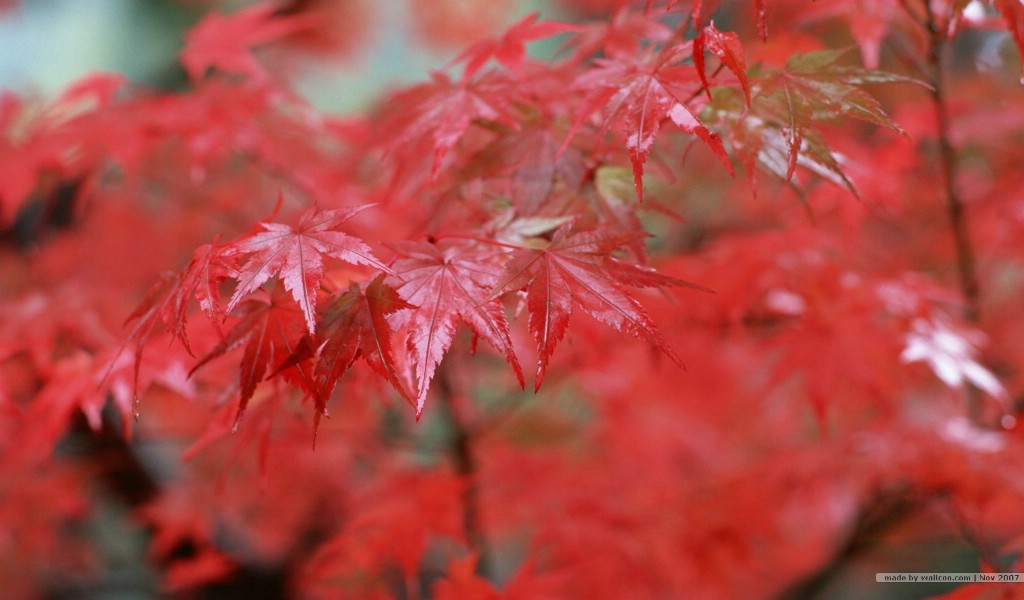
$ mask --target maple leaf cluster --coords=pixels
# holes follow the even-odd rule
[[[179,58],[186,87],[167,94],[115,74],[90,74],[51,101],[0,92],[0,525],[0,589],[17,597],[73,597],[108,585],[112,549],[89,530],[114,520],[163,594],[233,597],[259,587],[276,598],[823,598],[856,574],[857,560],[879,572],[951,570],[931,548],[968,552],[980,571],[1020,571],[1024,378],[1021,171],[1024,98],[1005,38],[1024,49],[1020,2],[848,2],[560,0],[562,19],[532,14],[473,42],[423,82],[390,92],[362,114],[340,118],[317,110],[294,90],[280,48],[303,49],[335,9],[327,2],[262,2],[226,14],[212,9],[186,36]],[[438,40],[458,25],[419,15]],[[895,565],[900,547],[925,556]],[[968,585],[954,597],[987,597]]]

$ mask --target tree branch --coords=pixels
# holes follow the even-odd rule
[[[942,62],[947,42],[946,32],[940,26],[928,1],[924,0],[924,26],[929,37],[928,63],[932,102],[936,115],[939,150],[939,168],[943,182],[946,207],[954,240],[959,283],[963,300],[963,317],[968,323],[976,324],[980,322],[980,290],[973,247],[970,240],[968,222],[964,204],[956,188],[956,151],[951,140],[950,118],[946,98],[946,82]],[[977,423],[981,418],[981,400],[979,391],[973,385],[967,385],[966,392],[968,418]]]
[[[805,577],[791,584],[778,596],[776,600],[808,600],[819,597],[850,562],[870,552],[890,533],[906,522],[920,510],[921,504],[902,489],[896,491],[882,492],[864,507],[853,526],[850,534],[833,555],[822,567]]]
[[[951,141],[950,120],[945,95],[946,82],[942,66],[942,58],[946,44],[946,36],[938,27],[933,13],[929,10],[926,14],[930,43],[928,62],[931,70],[932,102],[936,113],[938,142],[940,151],[940,169],[943,180],[947,209],[949,216],[957,254],[957,266],[961,290],[964,300],[964,318],[971,322],[978,323],[980,316],[979,300],[980,296],[973,249],[969,236],[967,219],[963,202],[956,189],[956,152]]]
[[[440,402],[448,416],[451,433],[450,442],[450,452],[455,470],[464,481],[462,500],[462,516],[463,526],[471,548],[478,555],[477,575],[492,580],[491,552],[481,524],[478,479],[478,469],[473,450],[473,436],[470,425],[461,418],[456,401],[456,391],[447,368],[442,364],[438,369],[434,380]]]

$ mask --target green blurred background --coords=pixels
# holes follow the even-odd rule
[[[436,0],[428,3],[411,0],[342,0],[319,2],[299,1],[273,3],[284,8],[323,9],[334,20],[326,24],[318,39],[306,46],[291,84],[325,112],[343,114],[361,110],[386,89],[427,78],[429,71],[447,65],[468,42],[494,34],[534,10],[549,18],[569,18],[557,5],[539,0]],[[0,89],[51,97],[77,78],[91,71],[117,71],[144,86],[173,89],[185,80],[176,60],[184,32],[209,10],[230,12],[255,2],[231,0],[0,0]],[[455,24],[455,29],[442,29],[430,23],[433,18]]]

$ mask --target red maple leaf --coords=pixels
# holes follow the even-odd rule
[[[691,106],[695,99],[694,91],[699,89],[700,79],[692,66],[679,64],[692,53],[690,44],[678,44],[640,61],[632,59],[596,59],[597,67],[585,73],[574,82],[574,88],[585,90],[586,95],[578,110],[565,145],[585,119],[603,107],[604,117],[601,134],[607,133],[613,127],[623,134],[632,164],[637,195],[642,200],[642,178],[645,162],[663,122],[669,120],[685,132],[695,135],[708,145],[732,174],[733,170],[718,133],[711,131],[700,122]]]
[[[767,75],[761,79],[756,101],[756,113],[761,122],[774,125],[777,134],[769,128],[761,129],[766,136],[758,160],[770,170],[790,181],[799,163],[857,195],[855,188],[822,138],[812,126],[815,121],[849,117],[888,128],[903,135],[903,130],[889,118],[878,101],[858,86],[865,84],[896,82],[921,83],[906,77],[839,64],[843,51],[826,50],[791,56],[784,69]],[[778,133],[784,137],[785,151],[782,150]]]
[[[238,306],[237,315],[240,319],[216,346],[200,359],[190,371],[190,375],[209,362],[244,344],[244,348],[239,376],[240,398],[234,424],[237,427],[257,386],[267,375],[271,365],[281,363],[294,353],[302,336],[302,312],[295,308],[294,303],[287,301],[280,286],[275,286],[273,290],[252,295]]]
[[[678,365],[683,363],[658,333],[653,322],[639,302],[624,290],[622,286],[645,287],[660,287],[678,285],[699,288],[693,284],[662,275],[649,268],[619,260],[611,255],[613,251],[647,234],[612,235],[595,232],[568,233],[564,228],[557,231],[549,245],[542,248],[524,248],[513,252],[500,281],[486,301],[510,292],[526,289],[530,330],[538,346],[538,363],[534,390],[538,390],[543,379],[548,361],[565,333],[572,310],[577,307],[615,329],[645,340],[662,350]]]
[[[393,269],[406,281],[397,289],[409,302],[418,306],[417,310],[403,314],[398,323],[408,328],[407,344],[415,364],[417,416],[421,413],[429,384],[439,363],[451,346],[456,328],[460,320],[469,324],[474,333],[502,354],[515,372],[520,385],[524,385],[523,373],[513,350],[508,324],[502,305],[497,298],[483,301],[498,279],[502,269],[493,259],[496,252],[475,250],[462,246],[451,246],[443,249],[427,243],[410,243],[394,246],[403,257],[394,263]]]
[[[432,83],[417,86],[391,99],[390,108],[397,120],[398,131],[386,148],[387,153],[402,155],[419,146],[419,142],[426,140],[433,148],[433,158],[430,179],[436,178],[447,155],[466,134],[473,122],[498,123],[515,129],[518,125],[511,113],[508,87],[480,81],[458,85],[441,73],[432,73]]]
[[[391,271],[373,256],[369,247],[358,239],[338,231],[337,227],[359,212],[370,206],[366,205],[353,208],[319,211],[312,207],[301,218],[297,228],[278,223],[261,223],[265,231],[248,236],[229,245],[224,252],[224,256],[249,255],[248,260],[234,277],[239,283],[227,307],[229,312],[248,294],[257,289],[272,276],[279,277],[302,310],[309,332],[314,333],[317,294],[323,274],[323,256],[329,256],[354,265],[368,265],[385,272]]]
[[[704,23],[709,21],[710,16],[715,12],[721,0],[694,0],[691,5],[690,11],[691,17],[698,29],[702,27]],[[753,0],[757,28],[759,34],[763,41],[767,39],[766,8],[766,0]],[[671,10],[676,3],[676,0],[669,0],[666,6],[666,10]],[[645,12],[649,12],[653,4],[653,0],[648,0],[645,7]]]
[[[314,429],[314,440],[321,416],[326,414],[326,404],[337,383],[360,356],[380,375],[386,379],[408,402],[413,403],[412,395],[408,392],[399,377],[392,349],[392,326],[388,321],[389,316],[398,311],[415,307],[402,299],[393,288],[383,283],[384,275],[379,275],[363,289],[353,281],[347,290],[335,295],[326,303],[321,320],[321,327],[315,337],[307,335],[288,359],[281,365],[280,370],[301,364],[308,359],[312,359],[312,372],[302,378],[302,384],[313,395],[315,404]]]
[[[530,14],[510,27],[500,38],[485,39],[473,45],[455,59],[455,63],[466,62],[462,78],[463,82],[467,81],[489,60],[493,58],[516,74],[520,74],[526,55],[525,46],[527,42],[539,40],[563,33],[581,31],[583,27],[571,24],[547,21],[538,23],[538,12]]]
[[[196,249],[190,262],[183,271],[175,275],[166,277],[154,287],[143,301],[126,320],[126,324],[136,322],[128,337],[142,347],[151,334],[156,325],[161,324],[181,342],[188,352],[192,354],[185,328],[187,324],[187,309],[190,298],[195,297],[206,315],[212,320],[220,314],[218,282],[228,277],[229,267],[221,262],[217,246],[205,244]]]
[[[205,314],[217,328],[221,313],[218,282],[228,277],[230,267],[222,261],[218,247],[210,244],[204,244],[195,250],[191,261],[183,271],[173,276],[167,277],[153,287],[144,300],[126,320],[124,324],[135,323],[127,337],[135,346],[134,385],[134,402],[138,404],[139,370],[144,348],[159,324],[183,344],[189,354],[193,355],[186,331],[188,306],[191,297],[196,298]]]
[[[713,22],[707,25],[693,41],[693,57],[694,63],[704,87],[707,97],[711,99],[711,88],[706,74],[704,53],[705,49],[718,57],[722,65],[729,69],[738,79],[743,89],[747,106],[750,106],[751,96],[750,88],[746,75],[746,69],[742,44],[739,38],[735,33],[718,31]]]
[[[193,80],[201,80],[208,68],[215,68],[227,73],[244,75],[257,79],[266,79],[266,72],[249,51],[252,47],[269,43],[313,25],[308,15],[281,17],[275,16],[279,7],[265,1],[227,16],[215,13],[208,15],[186,35],[186,44],[180,59]]]
[[[573,55],[583,61],[597,55],[602,55],[607,57],[636,55],[641,47],[647,43],[665,44],[673,37],[673,30],[665,24],[637,11],[619,9],[607,19],[587,23],[581,31],[570,38],[566,45],[574,49]]]
[[[850,33],[859,48],[863,63],[867,68],[878,69],[883,41],[894,34],[905,35],[917,27],[916,21],[924,16],[915,14],[919,8],[918,4],[909,5],[905,2],[889,0],[824,0],[805,7],[800,13],[799,21],[806,24],[835,20],[848,22]],[[954,22],[959,20],[958,15],[969,2],[963,1],[955,3],[964,6],[952,7]]]

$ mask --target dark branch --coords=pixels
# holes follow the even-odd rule
[[[473,436],[471,428],[461,417],[456,402],[456,392],[447,369],[442,365],[437,371],[435,382],[441,404],[448,415],[451,434],[450,441],[450,452],[455,470],[464,482],[462,502],[462,513],[463,526],[471,548],[478,555],[477,573],[484,578],[492,579],[491,558],[489,546],[481,524],[478,479],[478,469],[473,450]]]
[[[939,150],[939,167],[943,182],[947,213],[949,217],[955,246],[958,276],[963,302],[963,317],[967,322],[976,324],[980,322],[980,289],[974,252],[970,239],[968,222],[964,204],[956,189],[956,152],[951,140],[951,122],[946,99],[946,82],[942,62],[947,39],[944,28],[940,27],[929,3],[924,1],[924,26],[930,39],[927,60],[930,72],[931,96],[936,115]],[[968,419],[976,423],[981,419],[981,399],[979,390],[969,384],[966,389]]]

